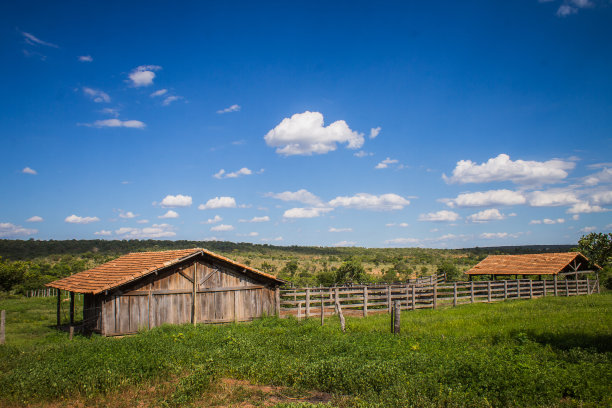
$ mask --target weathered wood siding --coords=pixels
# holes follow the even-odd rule
[[[96,326],[91,328],[107,335],[132,333],[164,324],[180,324],[192,322],[205,323],[244,321],[265,315],[274,315],[274,286],[269,282],[250,277],[228,265],[222,265],[213,260],[195,259],[149,276],[106,295],[100,295],[95,297],[100,304],[99,318]],[[195,316],[193,303],[194,275],[196,279],[197,289],[195,300]]]

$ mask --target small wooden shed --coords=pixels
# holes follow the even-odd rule
[[[566,252],[564,253],[550,253],[534,254],[512,255],[490,255],[476,265],[465,273],[471,277],[475,275],[491,275],[493,279],[497,276],[524,275],[536,275],[540,276],[547,275],[551,275],[555,276],[559,274],[572,275],[595,272],[602,268],[591,262],[583,255],[579,252]]]
[[[71,323],[73,322],[74,304],[74,293],[84,293],[83,324],[85,329],[95,331],[108,336],[134,333],[144,328],[151,328],[166,323],[176,324],[189,323],[213,323],[249,320],[266,315],[277,313],[276,289],[284,282],[273,276],[204,249],[195,248],[182,250],[131,253],[99,266],[47,284],[47,286],[71,292]],[[60,296],[58,291],[57,313],[59,326],[60,310]]]

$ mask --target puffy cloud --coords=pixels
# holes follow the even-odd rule
[[[594,193],[591,197],[594,203],[596,204],[607,205],[612,204],[612,191],[601,191],[603,192],[598,192]]]
[[[97,120],[92,124],[85,124],[85,126],[102,127],[121,127],[141,129],[146,127],[145,123],[137,120],[131,120],[123,121],[116,119]]]
[[[588,233],[593,232],[597,230],[597,227],[593,226],[586,226],[579,230],[579,232],[584,233]]]
[[[118,117],[119,115],[119,109],[115,108],[104,108],[99,111],[99,112],[110,116]]]
[[[143,224],[145,224],[149,222],[149,220],[145,219],[141,219],[143,220],[137,220],[136,223]]]
[[[568,208],[567,213],[571,214],[594,213],[604,212],[608,211],[608,210],[597,205],[592,205],[588,202],[582,201],[575,204],[569,209]]]
[[[175,196],[171,195],[168,195],[162,200],[161,205],[163,207],[188,207],[192,205],[192,198],[193,197],[179,194]]]
[[[228,173],[226,173],[224,169],[221,169],[220,171],[213,175],[213,177],[218,179],[229,178],[237,178],[244,175],[251,175],[253,172],[249,169],[245,167],[242,168],[234,172]]]
[[[403,223],[388,223],[384,225],[387,227],[394,227],[396,226],[405,228],[410,226],[409,225],[409,224],[405,222],[401,222]]]
[[[410,201],[396,194],[390,193],[378,196],[366,193],[359,193],[351,197],[341,196],[337,197],[328,203],[333,207],[344,207],[356,209],[380,211],[400,210],[409,205]]]
[[[354,241],[348,241],[344,240],[334,244],[333,246],[338,247],[351,247],[356,245],[356,242]]]
[[[502,232],[499,232],[495,233],[484,233],[480,234],[480,238],[485,239],[494,239],[513,238],[517,238],[522,234],[520,233],[512,233]]]
[[[211,231],[220,232],[230,231],[234,230],[234,226],[225,224],[221,224],[210,228]]]
[[[409,245],[407,244],[413,245],[418,244],[422,241],[421,240],[414,238],[394,238],[396,239],[391,239],[384,241],[385,244],[390,245]]]
[[[472,214],[467,217],[468,220],[475,223],[481,223],[490,221],[495,220],[502,220],[507,217],[497,209],[487,209],[476,213]]]
[[[502,205],[507,206],[523,204],[527,201],[525,197],[522,193],[505,189],[498,190],[491,190],[483,192],[467,193],[463,193],[452,199],[442,199],[441,201],[446,203],[450,208],[459,207],[469,207],[492,206]]]
[[[320,207],[315,207],[311,208],[292,208],[284,212],[283,217],[291,219],[300,218],[313,218],[321,216],[324,214],[333,210],[332,208]]]
[[[354,230],[351,228],[340,228],[330,227],[328,231],[331,232],[351,232]]]
[[[0,238],[6,238],[22,236],[28,236],[33,235],[38,233],[38,230],[34,229],[23,228],[22,226],[15,225],[11,223],[0,223]]]
[[[301,189],[295,192],[287,191],[279,193],[268,193],[264,196],[278,199],[284,201],[295,201],[314,206],[318,206],[322,205],[321,199],[307,190]]]
[[[218,110],[217,111],[218,114],[222,114],[227,113],[240,111],[241,109],[240,105],[234,104],[224,109]]]
[[[250,233],[242,234],[236,234],[237,236],[241,236],[254,237],[259,236],[259,233],[257,232],[248,232]]]
[[[456,221],[460,215],[455,212],[447,210],[440,210],[442,211],[433,212],[425,214],[420,214],[418,221],[448,222]]]
[[[562,4],[558,9],[556,13],[557,17],[566,17],[572,14],[574,14],[578,12],[577,8],[568,5],[566,4]]]
[[[93,100],[94,102],[99,103],[105,102],[106,103],[110,102],[111,100],[110,96],[106,93],[100,90],[93,89],[88,87],[83,87],[83,92]]]
[[[361,150],[355,153],[354,152],[354,156],[361,158],[374,155],[373,154],[373,153]]]
[[[298,155],[324,154],[336,150],[336,143],[347,143],[347,148],[358,149],[364,144],[364,135],[351,130],[344,120],[339,120],[325,127],[323,115],[318,112],[307,112],[295,114],[288,118],[283,119],[276,127],[268,132],[264,138],[268,146],[277,148],[276,153],[287,156]]]
[[[262,242],[279,241],[283,241],[283,237],[281,236],[273,238],[262,238],[261,240]]]
[[[54,48],[59,48],[59,46],[55,44],[44,41],[36,37],[32,34],[25,32],[21,32],[25,39],[26,43],[37,46],[37,45],[41,45]]]
[[[270,221],[270,217],[268,216],[263,216],[259,217],[253,217],[252,219],[248,220],[243,219],[239,220],[239,222],[256,223],[266,222]]]
[[[109,230],[102,230],[94,232],[94,235],[101,236],[108,236],[112,235],[112,232]]]
[[[162,103],[163,106],[168,106],[173,102],[182,99],[182,96],[172,95],[165,98]]]
[[[171,237],[176,236],[176,232],[174,232],[174,227],[168,224],[154,224],[150,227],[140,228],[124,227],[117,230],[115,232],[116,235],[122,236],[123,239],[150,239],[166,237]]]
[[[78,216],[73,214],[65,218],[65,222],[69,223],[82,224],[87,224],[100,221],[101,220],[97,217],[90,217],[88,216],[84,217]]]
[[[168,90],[166,89],[160,89],[150,94],[150,97],[157,97],[162,96],[168,92]]]
[[[537,224],[535,225],[543,224],[550,225],[564,223],[565,221],[565,219],[561,218],[554,219],[544,218],[546,219],[538,220],[532,220],[528,223],[531,224]]]
[[[93,58],[89,55],[85,55],[83,56],[79,56],[78,59],[81,62],[92,62],[93,60]]]
[[[45,220],[42,217],[38,216],[32,216],[25,221],[28,222],[42,222]]]
[[[593,186],[602,183],[612,183],[612,167],[610,168],[606,168],[585,178],[584,181],[586,185]]]
[[[575,166],[574,162],[555,159],[543,162],[518,160],[512,161],[508,155],[501,154],[496,157],[489,159],[486,163],[478,164],[469,160],[462,160],[458,162],[451,177],[443,176],[444,180],[448,183],[483,183],[497,181],[511,181],[518,184],[532,184],[553,183],[560,182],[568,176],[567,170],[572,170]]]
[[[202,222],[205,224],[214,224],[222,221],[223,219],[221,216],[217,215],[214,216],[214,217],[207,220],[208,221]]]
[[[129,219],[135,218],[137,215],[130,211],[126,211],[128,212],[120,212],[119,216],[120,218]]]
[[[158,216],[158,218],[163,219],[167,219],[178,218],[179,216],[180,215],[176,212],[172,210],[168,210],[166,213],[160,216]]]
[[[221,197],[217,197],[210,199],[204,204],[200,204],[198,207],[199,210],[215,209],[224,208],[235,208],[237,207],[235,199],[232,197],[223,196]]]
[[[133,71],[129,74],[129,78],[132,82],[133,86],[137,87],[148,86],[152,84],[155,77],[156,76],[155,71],[161,70],[163,68],[161,66],[153,65],[142,65],[144,66],[139,66],[132,70]]]
[[[37,171],[29,167],[25,167],[21,172],[24,174],[37,175]]]
[[[580,201],[573,192],[569,191],[535,191],[529,194],[529,204],[535,207],[552,206],[572,205]]]
[[[387,157],[387,158],[382,161],[375,166],[375,169],[381,169],[388,168],[389,164],[393,164],[398,163],[398,160]]]
[[[379,134],[381,130],[381,127],[375,127],[377,128],[372,128],[370,131],[370,136],[369,134],[370,139],[372,139],[376,138]]]

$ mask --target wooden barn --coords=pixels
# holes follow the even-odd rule
[[[541,279],[544,276],[551,276],[555,277],[562,273],[565,276],[576,276],[579,274],[596,272],[602,268],[592,262],[579,252],[567,252],[565,253],[550,253],[515,255],[490,255],[465,273],[471,277],[475,275],[491,275],[491,279],[495,279],[498,276],[506,277],[523,275],[524,276],[537,276]]]
[[[108,336],[134,333],[141,329],[155,327],[165,323],[175,324],[190,323],[213,323],[249,320],[266,315],[272,315],[278,312],[278,287],[284,282],[273,276],[204,249],[190,249],[155,252],[131,253],[99,266],[47,284],[47,286],[70,292],[70,322],[74,323],[74,293],[84,294],[83,317],[83,329],[95,331]],[[57,310],[58,326],[60,322],[60,295],[58,290]]]

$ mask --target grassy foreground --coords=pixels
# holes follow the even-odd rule
[[[201,402],[202,396],[223,378],[246,380],[254,384],[281,385],[296,390],[316,390],[344,396],[336,406],[450,406],[612,406],[612,293],[588,296],[510,301],[504,303],[467,305],[452,309],[402,312],[402,335],[390,335],[388,315],[377,315],[364,319],[347,317],[347,333],[340,333],[337,319],[327,319],[323,328],[317,319],[299,322],[293,319],[266,318],[245,324],[184,326],[166,326],[134,336],[119,339],[79,336],[70,343],[66,334],[54,332],[49,326],[53,321],[53,299],[0,300],[0,308],[8,309],[7,345],[0,347],[0,405],[28,405],[35,402],[77,399],[92,404],[107,395],[127,390],[149,389],[154,382],[164,378],[178,378],[170,395],[155,405],[180,406]],[[30,338],[20,337],[11,340],[10,325],[23,324],[11,315],[11,310],[21,310],[28,327],[32,327]]]

